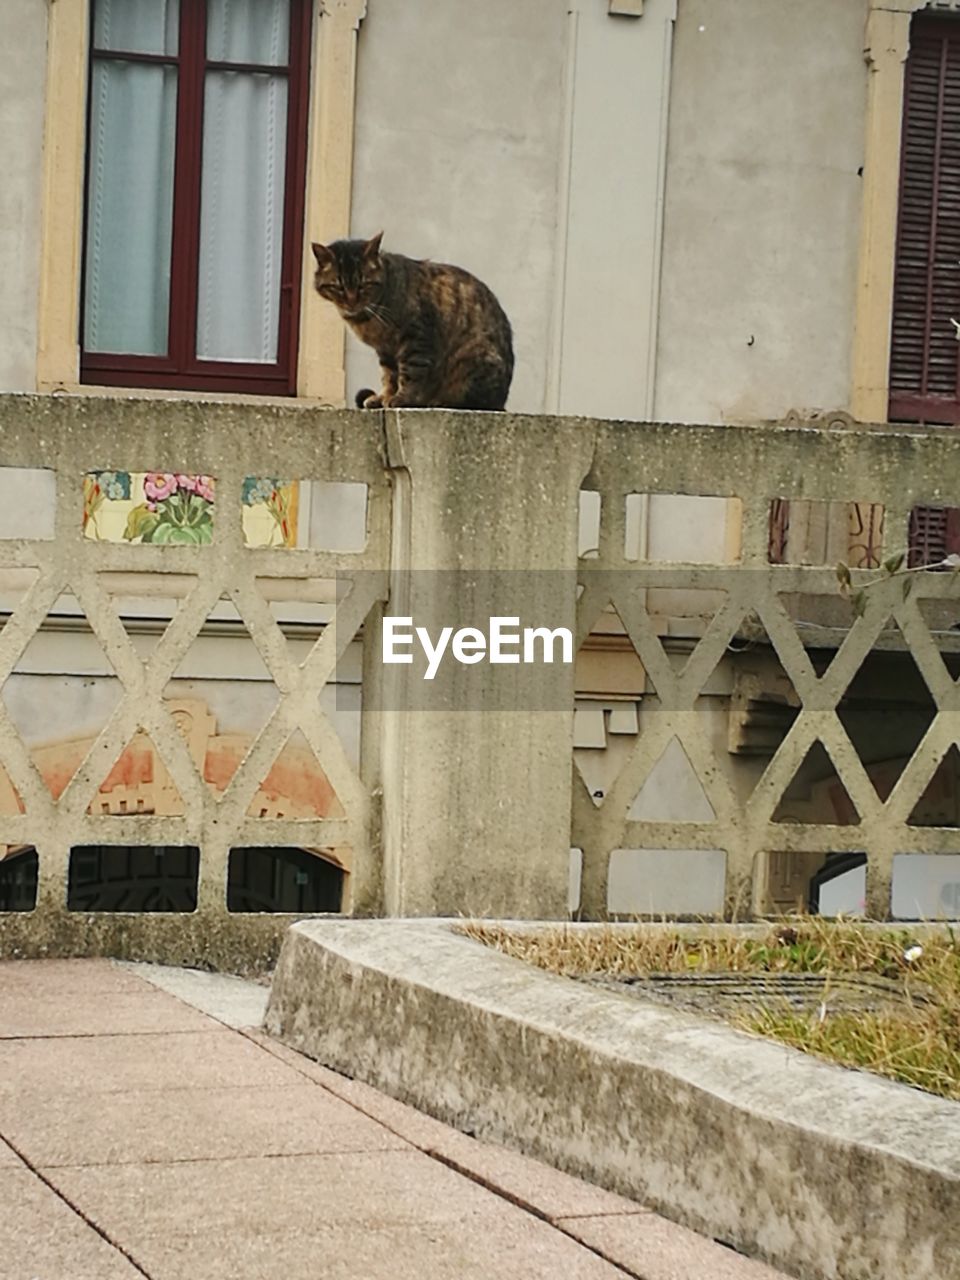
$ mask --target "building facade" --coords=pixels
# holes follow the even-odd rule
[[[957,423],[960,247],[960,130],[952,115],[960,65],[960,5],[947,0],[505,0],[417,3],[401,0],[6,0],[0,49],[4,179],[0,194],[0,391],[88,395],[292,397],[317,406],[350,404],[355,388],[376,382],[376,361],[312,290],[310,242],[385,232],[385,248],[466,266],[495,289],[514,325],[517,366],[509,406],[514,412],[721,425],[784,420]],[[51,790],[106,713],[108,677],[82,610],[66,593],[4,697]],[[210,785],[226,784],[268,691],[237,619],[223,601],[169,699],[209,730],[199,757]],[[615,615],[606,616],[579,656],[576,760],[591,792],[602,798],[642,728],[646,674]],[[723,661],[700,703],[706,730],[747,787],[789,727],[793,697],[772,651],[749,638]],[[635,495],[626,534],[636,560],[724,563],[739,557],[737,510],[704,480],[681,495]],[[847,730],[880,789],[897,773],[923,731],[926,689],[894,652],[864,669],[848,699]],[[883,514],[860,493],[847,504],[785,504],[771,522],[770,559],[877,567]],[[321,527],[355,528],[360,495],[274,481],[273,489],[250,498],[250,538],[306,547]],[[149,506],[150,458],[88,493],[89,537],[124,538],[133,512]],[[696,815],[705,798],[679,744],[648,778],[637,812]],[[163,812],[164,775],[142,743],[104,782],[103,803]],[[658,629],[679,655],[694,645],[717,601],[691,591],[661,594]],[[931,564],[960,549],[960,523],[948,506],[916,509],[909,556]],[[829,759],[811,758],[784,802],[788,808],[846,820]],[[327,812],[323,783],[292,750],[262,803]],[[807,905],[823,856],[784,854],[770,875],[770,907]],[[325,624],[323,603],[271,602],[292,643],[307,643]],[[147,608],[128,583],[122,613],[143,644],[177,609],[175,596]],[[609,902],[616,911],[658,911],[658,900],[641,873],[627,867]],[[4,506],[42,505],[36,479],[0,470]],[[820,605],[796,601],[796,618],[824,633],[823,655],[843,639]],[[589,557],[597,535],[593,494],[581,493],[581,554]],[[356,755],[359,712],[345,693],[338,706],[340,732]],[[938,783],[953,826],[957,779],[947,770]],[[6,581],[8,610],[24,584]],[[938,620],[947,650],[953,615]]]

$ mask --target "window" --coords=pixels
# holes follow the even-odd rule
[[[910,32],[910,48],[905,69],[899,204],[892,315],[889,419],[947,425],[960,423],[960,265],[960,22],[920,15],[913,17]],[[960,548],[960,511],[917,506],[911,514],[908,560],[910,565],[935,564]]]
[[[960,177],[960,22],[917,15],[913,20],[905,76],[899,214],[895,268],[891,352],[889,419],[951,425],[960,422]]]
[[[908,563],[912,566],[928,566],[937,565],[949,555],[960,553],[960,509],[919,506],[911,510],[909,526],[909,550]]]
[[[6,849],[6,854],[0,854],[0,911],[32,911],[36,905],[38,878],[38,855],[34,846],[22,847],[0,845],[0,850]]]
[[[227,909],[231,912],[285,912],[292,913],[319,912],[341,912],[344,893],[345,874],[342,868],[317,853],[297,848],[239,847],[231,850],[228,864]]]
[[[304,211],[311,0],[94,0],[92,7],[83,293],[81,312],[81,380],[88,383],[294,394]]]
[[[199,862],[199,848],[195,846],[91,846],[73,846],[70,854],[67,910],[86,912],[194,912],[197,906]]]

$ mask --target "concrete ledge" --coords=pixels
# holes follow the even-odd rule
[[[32,912],[0,913],[0,960],[110,957],[124,960],[208,969],[243,975],[264,973],[275,964],[286,931],[297,916],[278,913],[246,914],[201,910],[191,913],[115,912],[87,913],[46,905]]]
[[[960,1280],[960,1106],[862,1073],[831,1066],[784,1047],[678,1012],[631,1001],[540,972],[454,933],[451,921],[323,921],[295,924],[284,940],[266,1017],[266,1028],[287,1045],[479,1137],[504,1143],[633,1199],[807,1280]]]

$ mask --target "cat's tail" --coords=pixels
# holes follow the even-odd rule
[[[356,408],[364,408],[368,407],[367,402],[370,399],[378,399],[376,392],[368,388],[359,390],[356,394],[355,399]]]

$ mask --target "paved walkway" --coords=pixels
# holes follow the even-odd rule
[[[668,1222],[642,1207],[508,1151],[469,1138],[356,1082],[327,1071],[254,1031],[266,991],[238,980],[101,961],[0,962],[0,1278],[6,1280],[324,1280],[600,1280],[783,1280],[778,1273]]]

